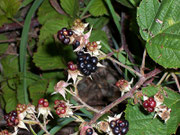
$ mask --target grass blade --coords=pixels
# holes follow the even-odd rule
[[[26,62],[27,46],[28,34],[30,27],[31,20],[33,15],[37,9],[43,1],[44,0],[38,0],[34,1],[34,2],[27,15],[25,21],[22,33],[20,45],[20,72],[22,72],[24,76],[23,83],[23,90],[24,100],[25,104],[28,104],[29,100],[28,99],[27,84],[26,75],[27,74],[26,67]]]

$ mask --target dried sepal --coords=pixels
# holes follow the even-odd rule
[[[72,77],[73,83],[74,84],[78,81],[78,77],[83,76],[80,72],[79,70],[73,70],[75,71],[68,70],[68,80],[66,81],[69,81]]]
[[[68,83],[62,80],[60,81],[54,86],[55,92],[52,93],[52,95],[57,93],[61,94],[65,99],[66,89],[65,91],[66,87],[67,87],[72,83]]]
[[[133,82],[133,77],[129,83],[127,80],[123,79],[121,79],[116,82],[116,86],[118,87],[121,92],[121,96],[123,96],[125,92],[129,92],[131,89],[131,85]]]
[[[164,97],[160,91],[159,91],[154,95],[154,99],[156,102],[157,106],[161,105],[164,101]]]

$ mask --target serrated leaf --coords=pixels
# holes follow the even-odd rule
[[[53,9],[54,8],[50,5],[49,0],[44,0],[44,1],[40,7],[39,6],[38,15],[38,21],[42,24],[43,24],[47,21],[52,20],[52,19],[61,17],[61,15]]]
[[[57,47],[54,43],[53,41],[48,44],[43,45],[38,47],[38,49],[36,53],[35,53],[33,57],[33,61],[37,67],[41,68],[43,70],[47,70],[60,69],[65,68],[65,66],[62,60],[62,58],[58,52],[58,48]]]
[[[101,29],[102,28],[109,22],[109,18],[105,17],[100,17],[96,18],[90,17],[86,19],[86,23],[87,22],[92,26],[93,26],[94,29]]]
[[[16,85],[15,81],[14,83],[15,79],[11,79],[5,82],[2,82],[1,84],[3,95],[4,100],[6,104],[5,107],[5,109],[7,113],[15,109],[17,104],[16,93],[15,88],[16,90],[15,83]]]
[[[27,82],[27,87],[31,86],[32,84],[33,86],[33,82],[34,83],[41,79],[40,77],[30,72],[29,73],[28,71],[26,76],[22,76],[24,75],[21,73],[18,75],[18,79],[17,90],[17,95],[18,103],[23,104],[25,104],[25,100],[23,90],[23,79],[26,78]]]
[[[68,27],[68,18],[65,16],[62,15],[57,18],[48,19],[42,27],[40,31],[39,41],[38,44],[42,44],[47,40],[50,38],[52,38],[54,34],[55,34],[61,29],[64,27]]]
[[[129,8],[133,8],[132,4],[128,1],[130,0],[116,0],[116,1]]]
[[[37,105],[39,99],[44,97],[45,94],[47,89],[48,81],[46,80],[41,80],[43,79],[40,80],[35,82],[30,86],[29,86],[28,90],[29,90],[31,101],[32,99],[32,104]]]
[[[177,93],[165,87],[165,88],[158,87],[152,86],[148,86],[150,87],[143,88],[143,93],[147,95],[149,97],[153,96],[154,94],[163,89],[167,94],[168,97],[164,96],[165,98],[164,104],[166,104],[170,109],[171,107],[171,112],[170,119],[165,123],[159,118],[158,117],[154,119],[153,120],[154,114],[155,113],[147,113],[142,106],[137,105],[133,105],[135,106],[129,104],[126,109],[125,114],[126,119],[129,121],[129,130],[127,135],[143,135],[141,134],[150,135],[154,134],[163,135],[169,135],[175,133],[176,130],[180,121],[180,116],[178,115],[180,112],[179,106],[180,104],[180,95]]]
[[[103,0],[95,0],[92,4],[89,9],[89,12],[94,16],[98,16],[107,15],[108,13],[107,9]]]
[[[60,0],[60,3],[65,12],[71,16],[72,17],[76,17],[78,15],[79,9],[79,1],[77,0]]]
[[[7,56],[2,58],[1,60],[2,68],[3,68],[2,72],[3,76],[7,77],[15,74],[19,71],[18,66],[18,57],[14,55],[9,55]]]
[[[101,41],[101,46],[102,44],[101,50],[105,51],[103,52],[108,52],[108,50],[111,51],[111,49],[109,47],[108,42],[108,38],[105,32],[99,29],[97,30],[93,30],[90,37],[90,42],[97,41]]]
[[[21,1],[19,0],[1,0],[0,3],[0,15],[2,20],[3,18],[3,22],[9,21],[8,20],[8,18],[14,18],[12,17],[16,14],[20,7]]]
[[[147,41],[146,47],[149,55],[155,61],[166,68],[176,68],[180,67],[180,45],[179,47],[180,39],[180,33],[179,29],[180,23],[180,18],[179,13],[180,15],[180,0],[164,0],[160,3],[159,1],[155,0],[143,0],[140,5],[137,12],[137,20],[140,27],[140,32],[143,39]]]
[[[8,47],[8,43],[2,43],[4,44],[0,44],[0,49],[1,47],[0,51],[0,55],[4,54],[6,51]],[[0,40],[6,40],[7,38],[2,34],[0,34]]]

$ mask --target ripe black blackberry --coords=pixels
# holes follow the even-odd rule
[[[65,44],[69,44],[70,43],[70,39],[69,36],[70,38],[73,34],[73,31],[71,30],[66,29],[68,28],[62,28],[62,29],[58,31],[57,36],[58,39]]]
[[[93,133],[93,129],[92,128],[88,128],[86,131],[86,135],[92,135]]]
[[[92,75],[90,74],[94,72],[95,72],[97,68],[98,59],[96,57],[92,56],[88,53],[85,53],[81,51],[79,52],[77,52],[77,64],[78,68],[81,72],[83,74],[86,76]]]
[[[127,120],[123,120],[119,119],[118,120],[114,120],[110,121],[109,125],[112,130],[113,134],[116,135],[124,135],[128,132],[129,126],[129,122]]]

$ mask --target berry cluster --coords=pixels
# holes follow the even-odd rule
[[[47,107],[49,107],[49,103],[47,99],[41,98],[40,100],[39,98],[38,105],[38,106]]]
[[[55,102],[54,109],[56,110],[56,114],[60,116],[61,115],[66,113],[66,107],[67,109],[66,103],[62,100],[55,100],[54,104]]]
[[[92,73],[96,71],[97,68],[98,58],[90,55],[89,53],[85,53],[81,51],[77,53],[77,62],[78,62],[77,64],[78,68],[81,72],[83,74],[87,76],[88,76]]]
[[[18,125],[19,121],[17,111],[11,111],[11,112],[5,115],[4,114],[4,119],[7,123],[8,126],[14,126]]]
[[[8,131],[9,130],[2,130],[0,133],[0,135],[10,135]]]
[[[16,108],[17,113],[19,114],[25,111],[23,110],[26,110],[27,106],[24,104],[18,104]]]
[[[88,42],[88,44],[86,44],[86,48],[90,51],[93,51],[97,49],[98,45],[96,42]]]
[[[92,128],[88,128],[86,131],[86,135],[92,135],[93,133],[93,129]]]
[[[129,122],[127,120],[123,120],[117,119],[119,120],[112,120],[110,123],[110,127],[112,130],[114,134],[115,135],[125,135],[128,131],[129,126]]]
[[[73,31],[71,30],[66,29],[68,28],[61,28],[63,29],[59,30],[57,36],[60,41],[65,44],[69,44],[70,42],[70,38],[73,34]]]
[[[149,97],[147,101],[146,99],[143,103],[143,107],[149,112],[153,112],[155,107],[156,107],[156,102],[153,97],[150,97],[150,99]]]
[[[77,66],[71,61],[69,62],[68,63],[68,69],[72,71],[73,71],[77,70]]]

